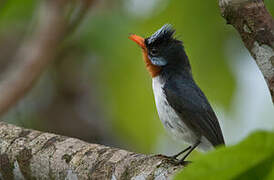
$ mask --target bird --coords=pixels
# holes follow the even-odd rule
[[[144,38],[135,34],[130,34],[129,38],[135,42],[141,47],[146,68],[152,77],[152,87],[156,106],[159,118],[167,131],[176,141],[188,144],[187,148],[170,157],[176,160],[177,164],[182,164],[191,152],[195,149],[205,152],[213,149],[217,146],[225,145],[224,138],[217,117],[205,95],[193,79],[191,66],[182,41],[174,37],[175,31],[172,25],[166,24],[149,37]],[[185,153],[187,153],[180,159],[176,158]]]

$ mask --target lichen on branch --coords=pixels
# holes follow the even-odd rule
[[[267,10],[264,4],[263,0],[219,0],[219,5],[221,10],[222,16],[226,19],[227,23],[233,25],[240,35],[246,47],[255,60],[265,79],[271,94],[273,103],[274,103],[274,20],[270,14]]]
[[[177,170],[181,169],[181,166],[176,166],[167,158],[163,156],[153,155],[145,155],[131,152],[124,150],[96,144],[90,144],[80,140],[49,133],[44,133],[37,131],[25,129],[12,125],[1,122],[0,125],[0,179],[58,179],[64,179],[68,178],[75,179],[155,179],[169,179]]]

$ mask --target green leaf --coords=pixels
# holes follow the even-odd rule
[[[196,156],[192,164],[191,164],[176,175],[175,179],[189,179],[187,180],[196,179],[194,180],[205,179],[209,180],[212,179],[225,179],[242,180],[249,179],[247,180],[258,179],[270,179],[273,177],[274,163],[274,133],[266,132],[258,132],[251,135],[245,140],[239,144],[234,146],[228,147],[221,147],[216,150],[204,155]]]

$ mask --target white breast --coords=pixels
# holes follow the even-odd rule
[[[198,138],[202,141],[200,146],[198,148],[205,150],[211,149],[212,145],[203,137],[197,137],[196,134],[191,131],[184,123],[169,104],[167,100],[163,90],[164,82],[160,77],[161,76],[157,76],[153,78],[153,82],[152,83],[155,100],[156,105],[159,117],[168,133],[175,139],[179,141],[183,141],[185,143],[192,145],[197,142]]]

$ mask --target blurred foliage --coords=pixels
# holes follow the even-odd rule
[[[139,15],[130,12],[124,5],[130,1],[115,0],[117,1],[99,1],[97,6],[91,9],[91,13],[84,21],[79,29],[68,39],[64,43],[64,47],[77,47],[77,54],[82,54],[82,56],[74,56],[75,62],[85,64],[83,70],[87,71],[87,75],[92,82],[86,80],[87,85],[95,89],[93,97],[97,97],[96,101],[91,99],[96,104],[101,107],[101,112],[105,115],[106,119],[105,124],[108,124],[122,142],[136,151],[146,152],[150,152],[155,145],[156,140],[163,131],[161,124],[158,119],[151,87],[151,79],[145,69],[142,60],[141,50],[132,42],[127,39],[129,33],[134,33],[146,37],[150,35],[165,23],[169,23],[173,24],[177,31],[178,39],[183,40],[186,50],[191,62],[194,77],[211,102],[224,107],[228,112],[236,87],[235,78],[230,70],[229,59],[225,55],[226,40],[232,36],[237,35],[234,29],[227,25],[225,21],[220,15],[217,1],[188,1],[174,0],[172,1],[156,0],[156,5],[152,7],[147,15],[142,15],[141,9]],[[15,29],[25,32],[35,16],[37,1],[29,0],[13,0],[0,2],[0,37],[5,35],[10,29]],[[274,2],[269,0],[265,4],[274,10]],[[41,94],[46,94],[47,89],[43,89]],[[90,70],[86,68],[94,65]],[[69,71],[73,71],[71,66]],[[82,70],[77,69],[77,72]],[[63,117],[58,116],[59,119]]]
[[[175,179],[202,180],[206,179],[209,180],[221,179],[224,180],[228,179],[239,180],[263,180],[265,179],[270,180],[274,178],[274,133],[266,132],[260,131],[262,132],[257,132],[251,135],[241,143],[237,145],[225,148],[226,147],[221,147],[215,151],[209,153],[205,155],[198,155],[192,160],[195,161],[176,175]]]
[[[24,28],[26,22],[30,22],[34,14],[34,10],[37,4],[37,1],[31,0],[23,0],[25,1],[17,0],[13,0],[11,1],[5,0],[1,2],[0,3],[0,29],[7,28],[10,26],[12,26],[14,28]]]

